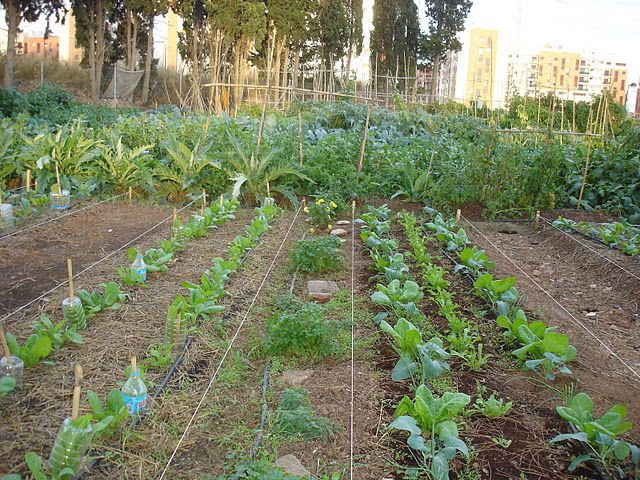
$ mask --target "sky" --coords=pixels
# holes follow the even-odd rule
[[[475,0],[466,24],[467,29],[478,27],[500,30],[499,45],[526,53],[533,53],[548,44],[552,47],[579,52],[596,52],[615,60],[627,63],[630,81],[638,82],[640,75],[640,0]],[[517,14],[521,5],[521,15]]]

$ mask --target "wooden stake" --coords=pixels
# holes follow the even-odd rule
[[[31,171],[29,168],[26,172],[26,192],[30,192],[31,182]]]
[[[461,218],[461,209],[458,209],[456,213],[456,223],[459,223]]]
[[[264,126],[266,116],[266,112],[270,95],[271,85],[271,71],[277,33],[277,30],[274,26],[273,30],[273,34],[271,46],[269,53],[267,65],[267,87],[264,96],[263,106],[261,116],[259,127],[258,136],[256,147],[256,152],[258,152],[262,141]]]
[[[34,189],[37,193],[38,187],[38,180],[39,179],[35,178],[34,183]]]
[[[138,371],[137,366],[137,361],[135,356],[132,356],[131,359],[131,363],[130,376],[134,374]]]
[[[366,118],[360,149],[358,169],[358,175],[362,170],[364,165],[364,161],[365,149],[367,140],[370,118],[371,111],[371,107],[372,106],[368,105]]]
[[[55,165],[56,181],[57,179],[58,194],[61,194],[61,186],[59,170],[58,164],[56,161]]]
[[[82,367],[78,364],[76,364],[75,371],[75,382],[73,391],[72,408],[71,418],[73,420],[77,419],[79,414],[80,392],[81,386],[80,386],[83,375]]]
[[[268,180],[266,183],[267,193],[267,197],[271,198],[270,189],[270,185]]]
[[[586,186],[587,180],[590,161],[591,148],[591,144],[590,137],[588,137],[587,142],[587,154],[582,184],[581,187],[578,200],[577,209],[580,209],[584,191]]]
[[[298,121],[299,143],[299,153],[300,163],[302,166],[303,162],[303,145],[302,126],[302,122],[301,113],[299,110],[298,115]]]
[[[132,204],[132,187],[130,186],[128,190],[128,195],[130,207]]]
[[[223,205],[224,197],[224,196],[222,193],[220,196],[220,205]]]
[[[6,338],[3,328],[0,325],[0,340],[2,344],[2,346],[7,363],[8,367],[12,365],[12,358],[11,354]]]
[[[67,259],[68,273],[68,277],[69,289],[70,299],[73,299],[74,297],[73,274],[73,272],[72,259],[70,258]]]
[[[206,192],[204,188],[202,191],[202,214],[204,214],[204,210],[206,209]]]
[[[177,219],[177,210],[174,206],[173,211],[173,222],[175,223]]]
[[[535,222],[538,223],[540,222],[540,211],[538,210],[536,211]]]

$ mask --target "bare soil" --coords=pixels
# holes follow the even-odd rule
[[[67,278],[67,258],[72,258],[76,273],[135,238],[162,220],[171,215],[171,209],[167,207],[158,207],[106,203],[99,206],[42,226],[28,232],[0,240],[0,282],[3,286],[0,296],[0,316],[5,315],[39,296]],[[168,228],[168,224],[164,226],[165,233]]]

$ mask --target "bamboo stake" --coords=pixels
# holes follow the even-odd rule
[[[174,206],[173,211],[173,222],[175,223],[177,219],[177,210]]]
[[[58,164],[56,161],[55,165],[56,181],[57,179],[58,194],[61,194],[61,187],[59,169]]]
[[[72,408],[71,418],[73,420],[77,419],[79,414],[80,392],[81,386],[80,388],[81,381],[83,377],[83,370],[80,364],[76,364],[75,369],[75,382],[73,391]]]
[[[302,122],[301,113],[299,110],[298,115],[298,122],[299,144],[299,151],[300,163],[302,166],[303,162],[303,147],[302,126]]]
[[[130,186],[128,190],[128,195],[130,207],[132,204],[132,187]]]
[[[30,192],[31,184],[31,171],[29,168],[26,172],[26,191],[27,193]]]
[[[130,376],[134,375],[138,370],[137,367],[137,363],[136,356],[132,356],[131,359],[131,365],[130,372]]]
[[[68,257],[67,261],[68,271],[68,279],[69,289],[70,299],[74,299],[74,295],[73,274],[73,270],[72,259]]]
[[[202,191],[202,202],[201,213],[204,214],[204,210],[206,209],[206,192],[204,188]]]
[[[541,219],[540,212],[538,209],[536,212],[535,218],[535,222],[538,223],[540,222],[540,217]]]
[[[220,205],[223,205],[223,202],[224,198],[222,193],[220,196]]]
[[[457,209],[456,216],[456,223],[459,223],[461,218],[461,209]]]
[[[0,339],[4,353],[4,356],[6,360],[8,366],[11,367],[12,365],[12,357],[6,338],[3,328],[0,325]]]
[[[367,113],[360,149],[359,158],[358,171],[358,175],[362,170],[364,165],[364,161],[365,149],[367,140],[370,118],[371,111],[371,107],[372,106],[368,105]]]
[[[266,181],[267,195],[267,197],[271,198],[270,186],[269,181]]]

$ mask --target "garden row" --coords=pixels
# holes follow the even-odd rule
[[[458,452],[468,456],[470,447],[461,440],[458,429],[461,419],[474,415],[483,415],[492,419],[509,414],[512,402],[504,402],[493,394],[485,399],[479,390],[475,403],[471,404],[471,396],[442,388],[441,376],[449,369],[453,358],[460,368],[479,372],[493,355],[486,353],[477,325],[460,315],[460,307],[454,301],[442,268],[433,263],[425,245],[429,242],[414,216],[401,213],[401,219],[423,286],[412,280],[411,270],[399,248],[399,242],[390,237],[390,211],[382,207],[362,215],[366,228],[362,235],[366,241],[380,281],[371,299],[386,309],[374,319],[389,337],[399,357],[391,376],[396,383],[409,379],[416,394],[402,398],[395,411],[395,419],[390,427],[409,432],[408,442],[414,465],[407,470],[412,475],[427,471],[435,478],[448,478],[449,464]],[[494,268],[484,252],[469,244],[466,234],[453,220],[447,221],[430,209],[425,209],[433,220],[425,225],[450,256],[455,252],[456,272],[463,273],[473,280],[474,293],[487,301],[497,316],[497,325],[504,330],[502,345],[524,368],[540,372],[548,382],[558,374],[571,375],[567,365],[577,354],[566,336],[540,321],[528,321],[524,311],[518,307],[518,295],[513,278],[495,280],[489,272]],[[638,449],[621,438],[632,426],[626,419],[626,408],[617,404],[601,417],[595,416],[593,401],[583,392],[566,396],[567,404],[557,407],[557,412],[575,428],[574,433],[558,435],[551,441],[578,440],[587,448],[568,466],[571,472],[584,462],[592,461],[609,474],[621,474],[629,457],[637,470]],[[447,323],[435,324],[436,318],[425,317],[417,306],[422,301],[423,291],[429,294],[429,300],[437,306],[437,317],[445,319]],[[497,439],[505,442],[505,450],[512,441]]]
[[[229,259],[214,258],[212,267],[203,275],[199,284],[185,283],[188,294],[176,296],[167,313],[166,342],[148,347],[147,356],[139,370],[144,378],[144,368],[164,368],[172,364],[182,349],[188,346],[189,336],[200,322],[209,319],[212,314],[223,310],[216,302],[224,295],[224,284],[230,275],[238,269],[247,251],[254,246],[277,212],[277,208],[269,204],[257,210],[255,218],[247,227],[246,234],[235,238],[229,248]],[[28,367],[32,367],[48,356],[51,351],[61,348],[65,341],[82,342],[79,331],[86,327],[87,321],[102,310],[118,308],[130,299],[114,281],[102,285],[102,291],[79,291],[64,302],[64,319],[55,324],[47,316],[42,316],[34,325],[35,332],[20,346],[13,336],[9,335],[9,343],[13,353]],[[170,239],[159,241],[159,247],[140,252],[131,249],[127,252],[131,260],[142,259],[142,268],[134,262],[134,267],[119,267],[118,272],[123,284],[130,287],[137,285],[146,286],[146,273],[166,272],[176,252],[182,249],[190,239],[208,236],[208,229],[215,228],[233,217],[238,205],[237,200],[225,200],[221,201],[201,210],[200,214],[192,215],[185,225],[176,215],[172,226],[173,235]],[[136,413],[135,406],[126,405],[117,388],[107,394],[107,406],[103,406],[96,395],[89,391],[88,397],[92,415],[79,417],[71,423],[69,428],[89,428],[94,425],[93,433],[110,434],[119,429],[127,414],[127,406],[131,415]],[[51,464],[52,478],[69,478],[68,466],[75,471],[80,465],[81,453],[67,463]],[[30,469],[38,471],[40,463],[35,454],[29,453],[27,459]],[[78,447],[92,439],[78,438]],[[156,391],[156,397],[160,392],[161,388]]]

